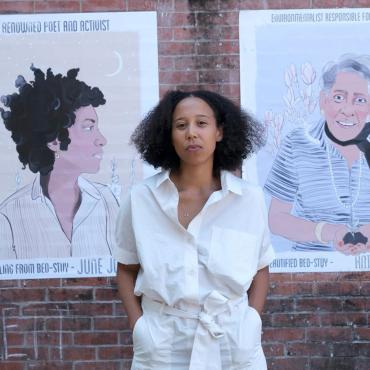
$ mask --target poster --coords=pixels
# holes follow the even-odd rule
[[[116,264],[111,255],[114,239],[114,228],[120,200],[135,182],[141,179],[145,170],[128,138],[143,117],[158,101],[157,29],[155,12],[130,13],[113,13],[6,15],[0,16],[0,40],[2,48],[0,94],[1,98],[0,139],[1,156],[0,211],[0,279],[39,278],[59,278],[115,275]]]
[[[269,268],[273,272],[309,272],[370,271],[370,199],[368,190],[370,186],[370,102],[369,92],[370,72],[370,52],[367,47],[370,41],[370,9],[293,9],[289,10],[248,11],[240,12],[240,44],[241,98],[242,106],[252,112],[263,124],[267,134],[266,144],[255,156],[243,164],[243,177],[264,187],[269,215],[269,221],[276,258]]]

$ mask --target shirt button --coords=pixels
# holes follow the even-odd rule
[[[189,269],[188,271],[188,275],[193,276],[195,275],[195,270],[193,269]]]

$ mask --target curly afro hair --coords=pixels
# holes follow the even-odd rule
[[[180,166],[180,160],[172,144],[172,117],[177,104],[184,99],[190,97],[198,97],[208,104],[214,113],[218,127],[222,127],[223,133],[223,140],[216,143],[213,168],[215,174],[222,170],[235,170],[241,167],[242,161],[264,144],[264,131],[262,125],[230,100],[214,92],[203,90],[198,90],[189,92],[175,91],[169,91],[154,109],[150,111],[137,127],[131,137],[132,141],[144,160],[156,168],[160,167],[164,169],[175,170]]]
[[[83,82],[76,79],[79,69],[70,69],[65,77],[60,74],[54,75],[49,67],[46,74],[32,65],[31,69],[34,73],[35,80],[27,83],[23,76],[18,76],[14,85],[19,89],[19,92],[1,97],[1,103],[11,111],[0,108],[1,115],[7,130],[11,131],[11,136],[16,145],[19,159],[25,169],[27,165],[32,172],[46,175],[52,171],[55,159],[53,151],[48,148],[47,144],[57,139],[60,141],[60,150],[67,150],[70,142],[68,130],[75,122],[75,112],[78,108],[91,105],[95,107],[106,103],[102,92],[96,87],[91,88]]]

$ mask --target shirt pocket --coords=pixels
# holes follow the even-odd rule
[[[225,283],[230,282],[233,287],[236,284],[243,289],[248,287],[250,282],[257,271],[258,255],[258,239],[256,235],[226,228],[214,227],[212,229],[210,253],[207,265],[208,269],[215,275],[224,279]]]

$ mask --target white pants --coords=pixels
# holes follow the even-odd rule
[[[246,298],[235,301],[218,302],[212,299],[196,312],[193,307],[187,311],[177,309],[143,297],[142,302],[143,316],[138,319],[133,331],[134,358],[131,369],[136,370],[251,370],[267,370],[266,362],[261,345],[261,320],[259,315],[253,308],[249,306]]]

